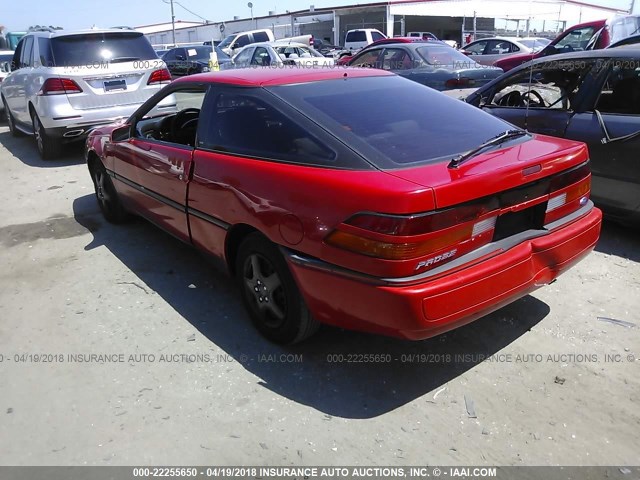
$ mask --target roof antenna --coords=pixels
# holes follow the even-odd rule
[[[534,59],[530,60],[530,64],[531,62],[529,76],[528,90],[526,94],[527,97],[526,102],[526,106],[524,126],[525,132],[526,130],[529,134],[528,127],[528,115],[531,98],[531,92],[533,72],[533,67]]]

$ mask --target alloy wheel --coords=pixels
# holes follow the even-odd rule
[[[285,292],[280,278],[274,267],[268,259],[257,253],[253,253],[246,258],[244,263],[243,274],[244,286],[248,294],[247,296],[250,301],[251,307],[267,326],[273,328],[277,328],[285,322],[287,313],[287,304]]]

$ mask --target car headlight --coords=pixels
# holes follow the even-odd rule
[[[210,68],[206,66],[203,66],[202,71],[203,73],[210,72]]]

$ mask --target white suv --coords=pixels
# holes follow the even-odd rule
[[[0,84],[0,97],[6,112],[7,121],[12,134],[26,133],[35,137],[40,155],[45,159],[59,155],[61,143],[82,139],[96,126],[110,123],[121,117],[128,117],[146,100],[170,81],[170,75],[163,61],[158,58],[147,39],[140,32],[124,29],[66,32],[57,30],[32,32],[23,37],[17,47],[11,65],[11,72]]]

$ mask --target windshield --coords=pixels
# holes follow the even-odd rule
[[[419,54],[424,60],[426,62],[431,65],[452,65],[456,63],[475,63],[469,57],[448,46],[442,45],[430,45],[428,46],[423,46],[416,49]]]
[[[569,51],[580,51],[584,50],[596,31],[596,27],[591,26],[577,29],[570,31],[554,45],[556,49]]]
[[[230,45],[236,36],[237,35],[233,34],[228,36],[224,39],[218,44],[218,47],[223,48],[230,46]]]
[[[364,154],[367,159],[382,169],[392,169],[408,165],[423,164],[454,156],[477,147],[488,139],[513,127],[503,121],[463,102],[450,98],[422,85],[398,76],[383,76],[328,81],[271,87],[270,91],[304,112],[348,145]],[[464,127],[456,130],[450,126],[460,124],[460,118],[464,118]]]
[[[52,52],[55,66],[89,66],[99,62],[109,62],[157,59],[157,55],[148,40],[139,32],[114,32],[112,33],[92,33],[55,37],[51,39]]]

